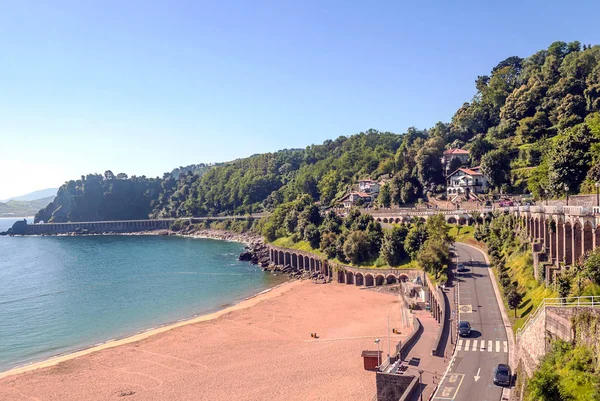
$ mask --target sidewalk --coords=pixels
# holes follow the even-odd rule
[[[439,325],[427,310],[417,310],[413,312],[419,319],[423,327],[423,329],[417,341],[411,348],[405,360],[409,367],[407,374],[419,376],[418,370],[423,370],[421,387],[423,394],[423,400],[429,400],[432,396],[445,371],[452,356],[454,346],[451,342],[450,333],[450,322],[448,322],[442,341],[443,343],[440,354],[445,356],[432,356],[431,352],[434,346],[439,327]],[[454,288],[450,282],[445,292],[450,308],[454,311]],[[417,390],[412,394],[411,401],[419,401],[421,392]],[[446,318],[448,320],[453,317],[451,312]],[[453,328],[456,322],[452,322]],[[456,339],[452,338],[454,343]]]

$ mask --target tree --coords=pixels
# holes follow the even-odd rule
[[[404,246],[404,242],[408,233],[407,227],[403,225],[399,226],[395,226],[390,229],[385,231],[381,246],[380,255],[385,263],[391,266],[396,266],[407,256]]]
[[[585,177],[591,161],[590,150],[591,143],[596,142],[586,124],[581,124],[566,131],[558,137],[548,157],[548,181],[549,188],[554,195],[562,195],[566,192],[564,188],[568,187],[570,193],[574,193],[578,192],[579,188]]]
[[[391,195],[390,188],[389,184],[385,183],[381,188],[378,198],[378,203],[382,206],[388,209],[391,205]]]
[[[448,172],[450,174],[455,171],[459,168],[462,167],[462,163],[463,164],[460,158],[456,157],[452,158],[449,164]]]
[[[515,319],[517,317],[517,313],[516,315],[517,310],[521,303],[523,299],[523,295],[519,292],[517,287],[516,284],[512,283],[507,289],[506,295],[508,304],[510,308],[514,310],[515,315]]]
[[[314,249],[318,249],[320,245],[320,233],[316,225],[311,223],[304,229],[304,239],[309,242],[312,248]]]
[[[427,239],[428,234],[423,223],[419,221],[414,224],[407,234],[404,245],[404,250],[408,253],[412,260],[416,260],[417,256],[423,245]]]
[[[362,231],[355,231],[350,232],[344,243],[343,248],[344,254],[349,261],[355,264],[358,264],[366,260],[369,256],[370,246],[366,233]]]
[[[510,174],[510,160],[506,151],[505,150],[497,149],[487,153],[482,157],[481,164],[481,170],[484,175],[488,177],[488,180],[491,186],[499,188],[504,184],[509,182]]]

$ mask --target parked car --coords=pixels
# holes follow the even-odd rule
[[[459,324],[459,335],[462,337],[466,337],[470,336],[471,332],[471,326],[469,322],[465,321],[460,321]]]
[[[459,272],[463,272],[467,270],[464,265],[465,264],[459,263],[457,266],[457,271]]]
[[[494,384],[502,386],[510,386],[512,382],[512,377],[511,370],[509,366],[505,364],[499,364],[494,371],[494,376],[493,380]]]

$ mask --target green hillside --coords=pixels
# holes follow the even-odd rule
[[[26,217],[35,215],[38,210],[47,206],[54,198],[53,196],[44,198],[31,201],[27,201],[11,200],[7,202],[0,202],[0,217]]]
[[[445,178],[440,159],[445,148],[462,148],[470,150],[470,166],[481,165],[482,172],[488,176],[493,191],[533,193],[537,197],[557,197],[569,193],[589,192],[600,178],[600,46],[582,45],[578,42],[556,42],[526,58],[513,56],[499,62],[488,74],[476,77],[473,99],[459,107],[449,123],[439,122],[432,128],[423,130],[412,128],[401,134],[370,130],[348,137],[344,136],[302,149],[289,149],[253,156],[214,166],[199,165],[176,169],[160,178],[134,177],[92,174],[64,184],[53,203],[39,212],[38,219],[55,221],[123,218],[197,216],[255,212],[272,209],[278,205],[294,200],[301,194],[307,194],[325,206],[337,200],[360,178],[387,178],[389,183],[382,188],[380,200],[384,205],[410,203],[431,195],[444,194]]]

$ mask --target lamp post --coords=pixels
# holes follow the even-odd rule
[[[599,194],[600,182],[596,182],[595,184],[596,192],[596,203],[597,207],[600,207],[600,198]]]
[[[378,371],[379,369],[381,364],[380,351],[380,339],[378,338],[373,341],[377,344],[378,348],[377,354],[378,356]]]
[[[420,393],[420,401],[423,401],[422,382],[422,373],[425,371],[421,370],[420,370],[418,371],[419,375]]]
[[[569,187],[565,185],[566,199],[566,206],[570,205],[569,204]]]

